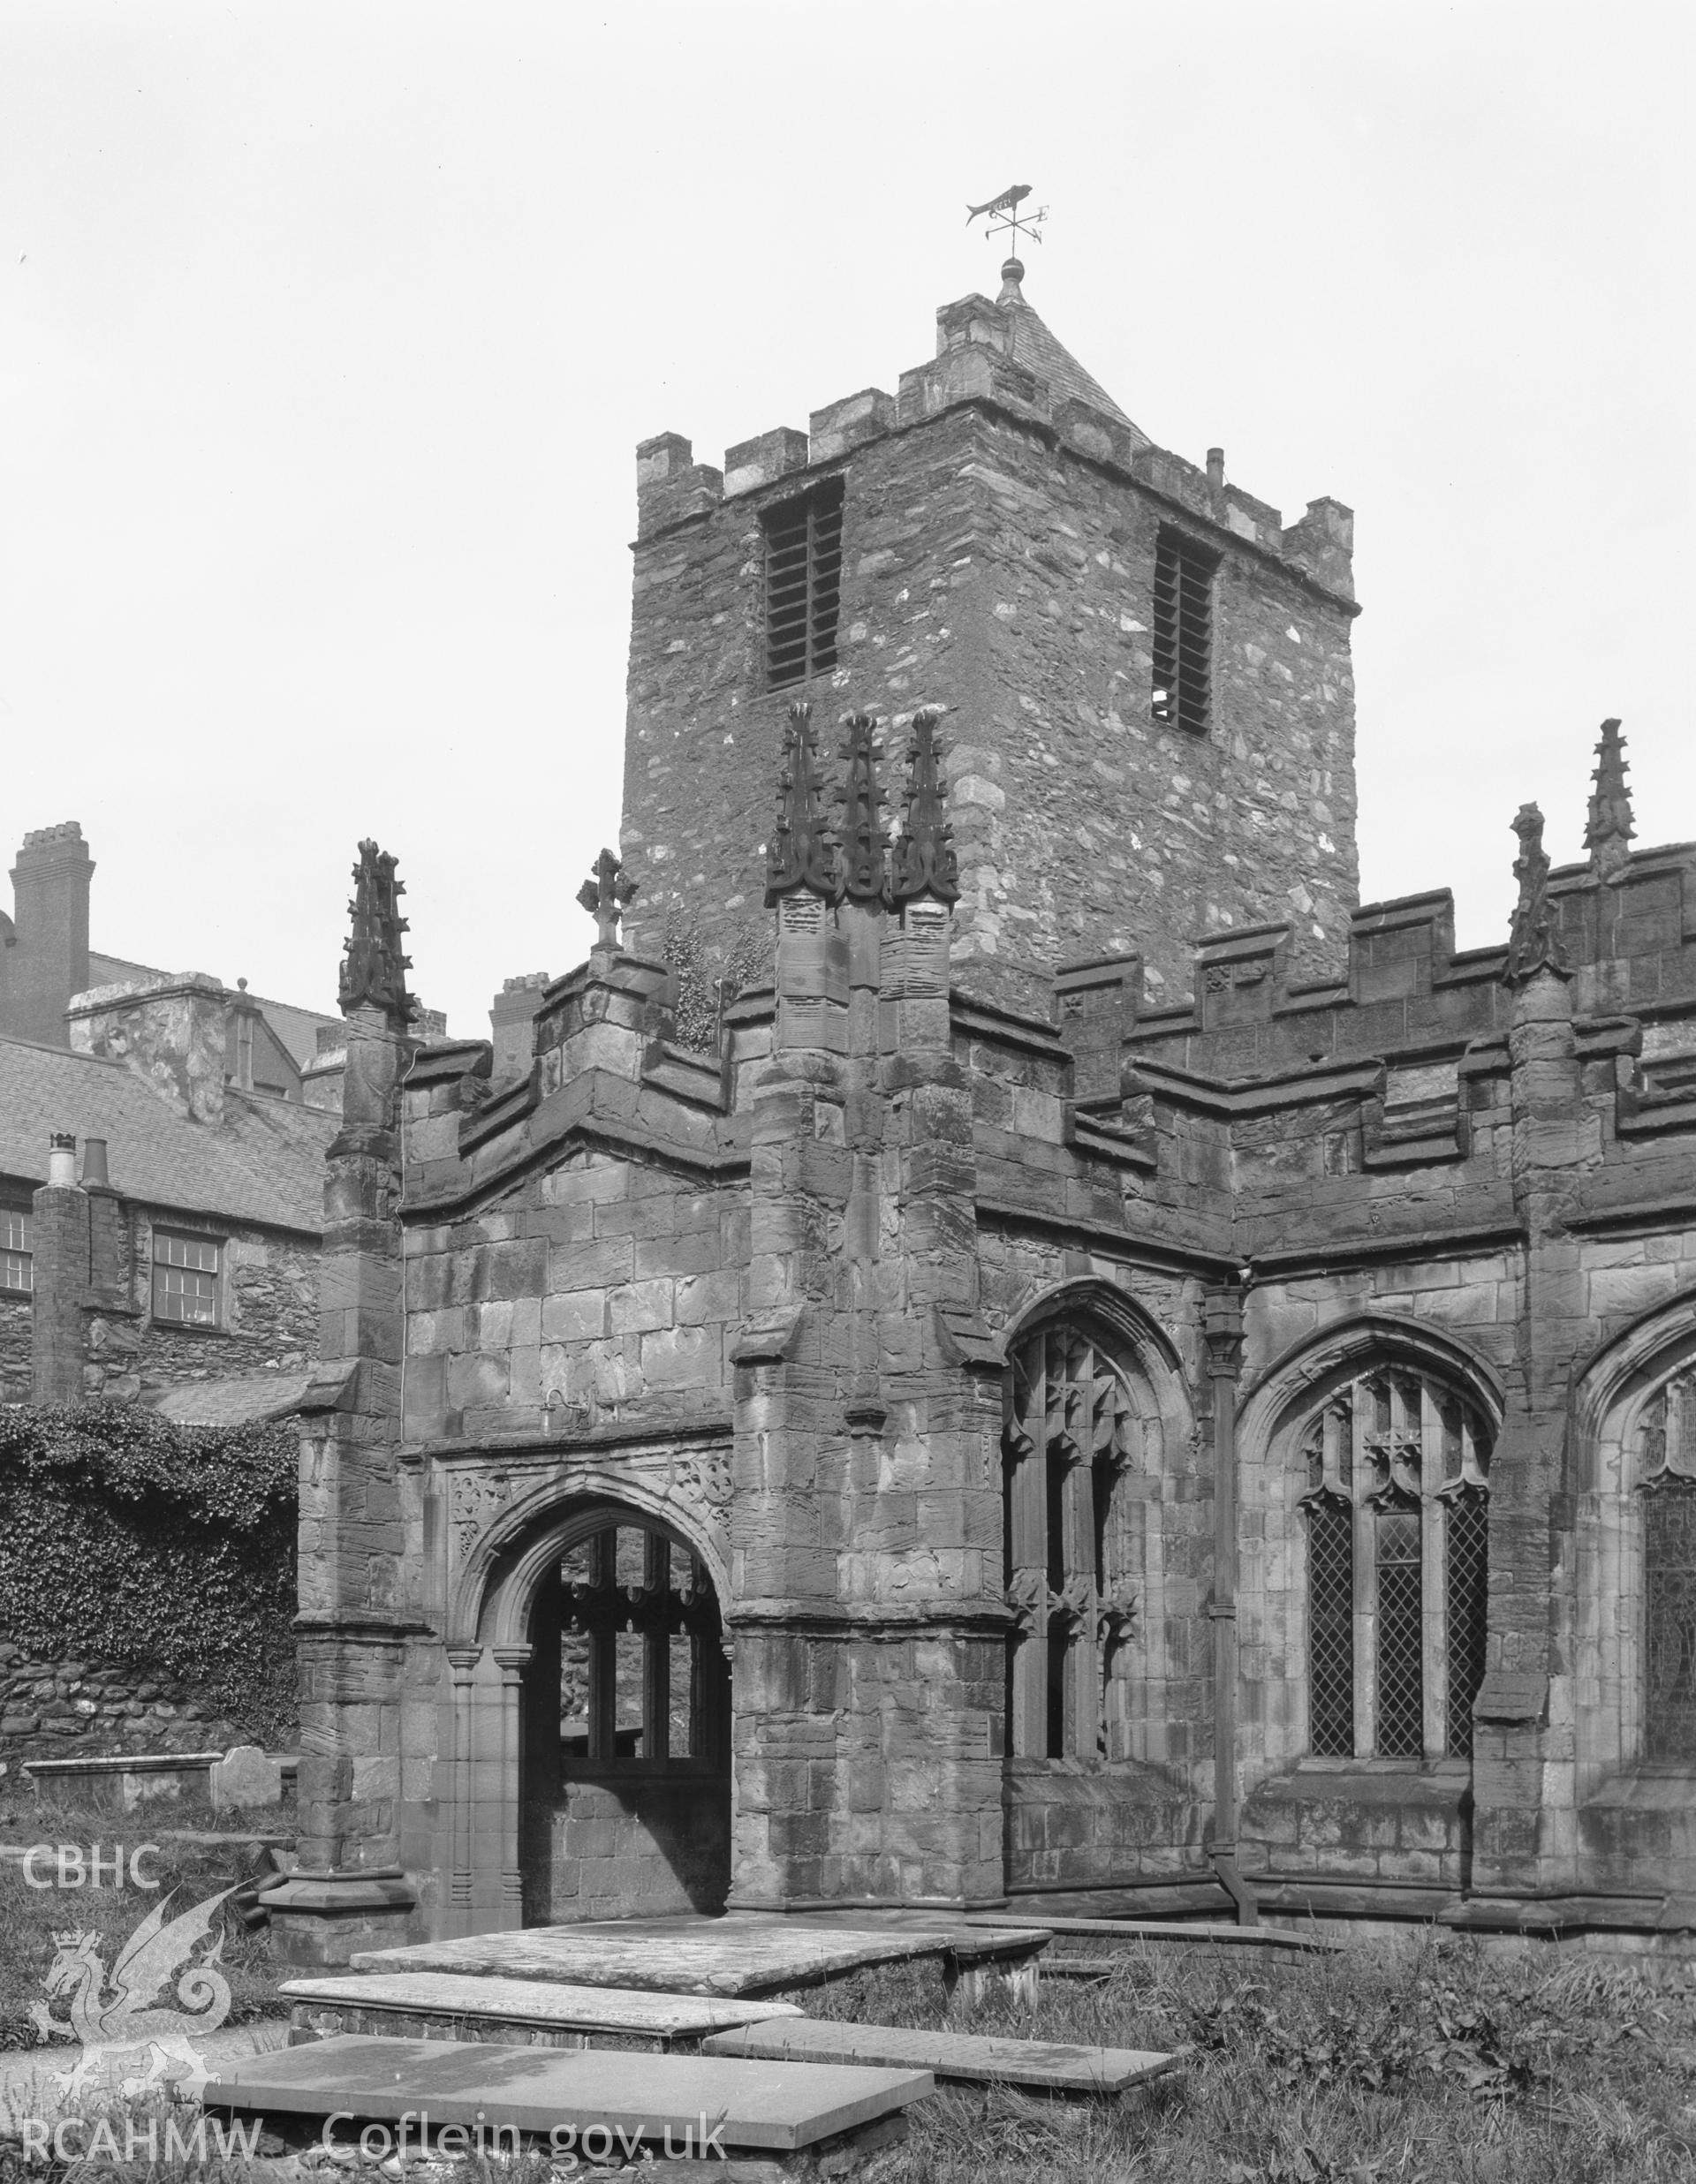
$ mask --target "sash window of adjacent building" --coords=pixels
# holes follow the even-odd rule
[[[1152,711],[1155,720],[1197,735],[1205,733],[1210,722],[1211,697],[1213,587],[1220,556],[1175,531],[1162,531],[1157,542],[1153,593],[1153,649]]]
[[[1470,1757],[1473,1707],[1482,1679],[1488,1594],[1488,1440],[1483,1421],[1453,1393],[1421,1373],[1393,1369],[1366,1372],[1336,1393],[1309,1422],[1300,1441],[1306,1470],[1306,1619],[1310,1749],[1315,1757],[1411,1759]]]
[[[805,495],[767,510],[761,518],[764,537],[765,663],[768,687],[775,689],[804,681],[835,668],[841,584],[844,487],[840,479],[829,480]]]
[[[155,1320],[197,1326],[216,1326],[219,1322],[219,1287],[222,1245],[212,1239],[155,1229],[151,1313]]]
[[[1696,1374],[1685,1374],[1662,1388],[1647,1409],[1642,1429],[1639,1469],[1644,1565],[1644,1755],[1650,1761],[1687,1762],[1696,1758]]]
[[[26,1294],[33,1291],[32,1215],[28,1210],[22,1207],[0,1205],[0,1289]]]
[[[1108,1696],[1136,1613],[1120,1485],[1130,1464],[1131,1396],[1122,1372],[1089,1332],[1057,1322],[1036,1331],[1015,1351],[1011,1371],[1004,1436],[1005,1583],[1018,1629],[1010,1665],[1010,1749],[1015,1757],[1060,1758],[1110,1757]]]

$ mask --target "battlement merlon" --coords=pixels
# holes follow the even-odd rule
[[[1458,950],[1452,894],[1446,888],[1362,905],[1350,918],[1346,977],[1305,984],[1291,975],[1290,926],[1273,924],[1211,932],[1195,941],[1192,994],[1177,1004],[1146,1007],[1130,972],[1109,965],[1062,969],[1056,980],[1056,1009],[1064,1028],[1073,988],[1122,977],[1125,998],[1115,1001],[1133,1052],[1230,1081],[1319,1059],[1464,1045],[1503,1032],[1508,1018],[1502,982],[1509,955],[1506,943]],[[1685,843],[1633,851],[1606,877],[1586,863],[1554,867],[1547,880],[1552,933],[1573,974],[1576,1009],[1584,1016],[1617,1016],[1671,1024],[1696,1017],[1696,844]]]
[[[1041,429],[1067,451],[1145,486],[1185,513],[1294,569],[1329,595],[1353,604],[1353,510],[1332,496],[1321,496],[1286,530],[1279,510],[1225,479],[1220,450],[1205,468],[1155,444],[1045,333],[1043,346],[1032,349],[1027,329],[1040,323],[1022,301],[1016,311],[975,293],[939,309],[936,357],[900,375],[898,399],[876,388],[864,389],[810,413],[808,431],[781,426],[727,449],[722,471],[694,463],[689,440],[665,433],[638,445],[639,538],[647,540],[745,495],[839,463],[869,442],[918,427],[962,404],[984,403]]]

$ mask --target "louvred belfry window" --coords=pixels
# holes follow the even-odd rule
[[[1308,1423],[1300,1442],[1308,1483],[1306,1495],[1309,1749],[1315,1757],[1412,1759],[1470,1757],[1473,1705],[1482,1681],[1488,1596],[1488,1439],[1484,1422],[1456,1394],[1422,1374],[1393,1369],[1367,1372],[1337,1392]]]
[[[1041,1328],[1016,1349],[1011,1364],[1004,1436],[1006,1591],[1018,1629],[1010,1667],[1010,1749],[1013,1756],[1041,1758],[1114,1757],[1110,1696],[1132,1635],[1137,1606],[1129,1578],[1128,1516],[1119,1489],[1132,1462],[1132,1407],[1127,1383],[1115,1363],[1086,1331],[1062,1323]]]
[[[1688,1762],[1696,1758],[1696,1374],[1685,1373],[1662,1388],[1645,1411],[1639,1462],[1644,1555],[1644,1753],[1648,1761]]]
[[[775,689],[802,682],[835,668],[842,563],[843,485],[839,478],[766,510],[761,518],[765,541],[765,663],[768,687]]]
[[[1153,715],[1158,721],[1197,735],[1205,733],[1210,722],[1212,650],[1213,586],[1219,557],[1177,532],[1162,531],[1157,542],[1153,597]]]

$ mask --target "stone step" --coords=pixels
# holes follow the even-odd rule
[[[354,1954],[350,1961],[355,1971],[385,1973],[426,1971],[736,1998],[806,1984],[876,1964],[930,1957],[973,1973],[996,1961],[1028,1959],[1047,1929],[1034,1921],[1011,1931],[994,1919],[931,1924],[833,1925],[814,1918],[735,1912],[717,1918],[685,1916],[600,1922],[505,1931],[452,1940]]]
[[[1183,2058],[1168,2053],[932,2030],[821,2021],[803,2016],[752,2025],[713,2035],[703,2043],[703,2054],[916,2068],[928,2071],[940,2082],[1005,2085],[1028,2090],[1111,2096],[1178,2068]]]
[[[1047,1916],[1028,1919],[1016,1915],[969,1915],[965,1924],[1043,1931],[1057,1938],[1077,1937],[1168,1946],[1214,1944],[1313,1955],[1335,1954],[1340,1945],[1320,1938],[1262,1925],[1246,1927],[1219,1922],[1141,1921]],[[1054,1961],[1051,1955],[1043,1960],[1042,1969],[1048,1971]]]
[[[710,2034],[775,2017],[799,2017],[802,2013],[794,2003],[771,2000],[734,2000],[526,1979],[421,1972],[304,1977],[284,1982],[278,1992],[291,2006],[291,2044],[347,2034],[568,2048],[594,2044],[662,2050],[695,2047]]]
[[[605,2134],[602,2153],[640,2146],[659,2163],[693,2135],[695,2152],[822,2154],[833,2146],[864,2151],[866,2137],[934,2089],[926,2070],[694,2055],[648,2054],[344,2036],[241,2059],[208,2075],[202,2102],[214,2114],[262,2118],[277,2135],[321,2144],[329,2119],[339,2146],[352,2148],[364,2125],[382,2126],[391,2140],[406,2119],[413,2152],[447,2127],[471,2136],[441,2150],[450,2154],[530,2145],[596,2157],[585,2135],[597,2127]]]

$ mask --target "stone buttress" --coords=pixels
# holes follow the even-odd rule
[[[1001,1719],[1005,1616],[999,1595],[998,1369],[977,1321],[970,1089],[950,1040],[948,910],[956,888],[936,787],[933,722],[921,715],[911,766],[920,777],[891,873],[879,816],[873,722],[850,720],[843,842],[829,841],[808,709],[798,706],[789,726],[782,812],[768,860],[768,897],[778,915],[774,1047],[753,1090],[750,1319],[735,1346],[736,1904],[791,1908],[826,1902],[958,1904],[996,1900],[1001,1892]]]
[[[408,1033],[414,1007],[406,991],[394,858],[363,842],[340,998],[348,1032],[343,1126],[327,1152],[319,1365],[301,1409],[299,1656],[300,1685],[298,1870],[266,1899],[284,1961],[337,1963],[367,1942],[403,1937],[417,1898],[401,1867],[402,1718],[408,1649],[428,1634],[416,1610],[416,1570],[409,1553],[420,1517],[416,1484],[399,1465],[400,1379],[405,1329],[401,1291],[399,1084],[415,1047]]]

